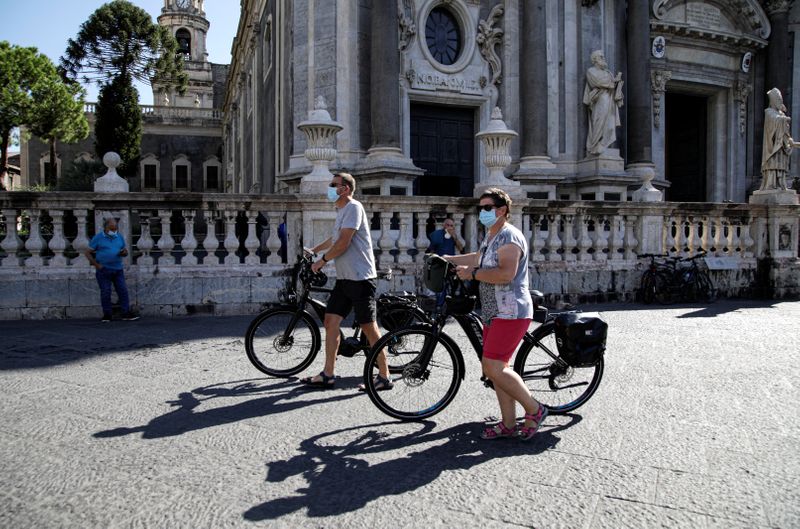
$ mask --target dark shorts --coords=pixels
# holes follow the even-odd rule
[[[345,317],[354,309],[355,321],[360,324],[376,321],[376,304],[375,300],[376,284],[376,279],[358,281],[350,280],[337,280],[327,304],[326,313],[334,314]]]

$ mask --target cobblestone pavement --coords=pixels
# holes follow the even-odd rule
[[[570,416],[551,419],[531,444],[510,440],[486,442],[476,438],[484,416],[497,414],[492,393],[480,386],[477,360],[467,353],[467,378],[452,406],[427,423],[399,424],[380,414],[357,389],[362,359],[340,359],[337,390],[320,392],[300,391],[296,381],[264,378],[248,364],[241,339],[250,317],[153,319],[104,325],[94,321],[0,322],[0,462],[0,527],[290,527],[515,527],[616,528],[627,527],[755,528],[800,526],[800,436],[798,406],[800,379],[800,302],[721,301],[712,305],[657,308],[634,305],[596,305],[610,325],[605,379],[594,399]],[[308,372],[319,371],[321,356]],[[463,347],[467,340],[453,329]]]

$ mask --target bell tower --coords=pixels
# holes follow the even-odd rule
[[[184,58],[184,70],[189,78],[187,89],[184,95],[180,95],[174,90],[166,90],[156,84],[153,85],[154,106],[164,106],[213,108],[213,83],[211,63],[209,63],[206,45],[206,39],[210,24],[205,15],[204,8],[204,0],[164,0],[164,6],[157,20],[159,25],[166,27],[177,40],[179,52]]]

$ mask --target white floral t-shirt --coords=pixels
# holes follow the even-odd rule
[[[531,319],[533,315],[533,305],[529,290],[528,269],[528,247],[526,239],[520,230],[510,224],[506,224],[493,238],[487,236],[483,241],[479,250],[480,257],[479,268],[489,269],[498,267],[498,249],[508,244],[512,244],[521,248],[521,254],[516,274],[512,281],[506,284],[498,285],[481,282],[479,289],[480,298],[482,306],[482,319],[488,323],[492,318],[511,319]]]

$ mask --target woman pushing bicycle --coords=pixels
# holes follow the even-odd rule
[[[443,257],[456,266],[458,277],[463,280],[476,280],[480,282],[479,292],[484,324],[482,366],[485,375],[492,381],[500,407],[502,422],[483,430],[481,437],[487,439],[513,437],[528,440],[534,436],[547,415],[547,408],[533,399],[522,378],[509,367],[509,362],[527,330],[533,317],[533,304],[529,291],[528,268],[528,245],[523,233],[509,222],[512,202],[508,194],[497,188],[489,188],[481,195],[478,210],[480,220],[487,232],[478,252],[459,256]],[[516,402],[525,409],[524,424],[518,428],[516,422]]]

